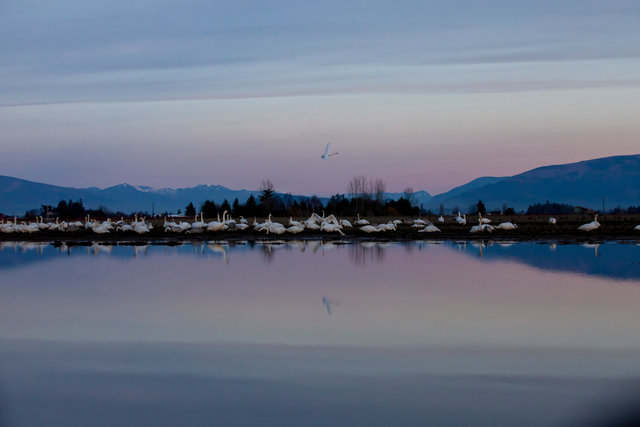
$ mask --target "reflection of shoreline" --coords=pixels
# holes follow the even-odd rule
[[[219,240],[176,242],[165,244],[142,242],[124,242],[113,244],[102,242],[84,242],[80,244],[68,244],[64,242],[49,243],[26,241],[0,242],[0,269],[16,267],[24,264],[53,259],[62,256],[114,256],[120,258],[132,258],[143,257],[153,254],[171,253],[217,259],[228,265],[232,251],[259,251],[265,263],[272,263],[278,251],[319,254],[323,255],[343,248],[348,251],[349,260],[355,265],[363,267],[369,264],[386,263],[386,249],[404,250],[407,257],[418,256],[414,252],[430,246],[444,246],[452,248],[456,252],[490,261],[502,260],[516,262],[543,270],[571,272],[623,280],[640,280],[640,242],[635,241],[585,242],[536,240],[524,242],[512,239],[462,239],[446,241],[435,240],[393,241],[316,240],[297,239],[272,241],[268,240]]]
[[[361,242],[358,244],[351,245],[349,251],[351,262],[355,265],[364,267],[369,262],[379,263],[384,262],[386,245],[385,247],[379,242]]]
[[[502,261],[515,262],[542,270],[583,274],[590,276],[621,280],[640,280],[640,244],[630,244],[625,242],[585,243],[581,244],[561,242],[515,242],[507,244],[489,240],[480,242],[458,242],[457,251],[466,255],[481,258],[485,261]]]

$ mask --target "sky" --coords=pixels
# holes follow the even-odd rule
[[[545,165],[640,152],[640,3],[633,1],[545,0],[533,2],[495,1],[347,1],[302,2],[295,0],[253,1],[168,0],[96,1],[0,0],[0,174],[59,185],[78,187],[105,187],[122,183],[168,188],[210,184],[254,190],[268,177],[280,192],[327,195],[346,192],[349,179],[357,175],[384,179],[388,191],[402,191],[407,187],[436,194],[480,176],[507,176]],[[339,154],[326,161],[319,159],[328,141]]]

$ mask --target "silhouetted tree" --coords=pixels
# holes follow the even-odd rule
[[[58,204],[55,210],[56,215],[62,219],[66,219],[79,218],[85,216],[86,212],[81,198],[80,200],[74,202],[71,200],[66,201],[62,199]]]
[[[415,201],[415,196],[414,191],[412,187],[406,187],[404,191],[404,198],[408,200],[411,205],[414,205]]]
[[[202,204],[201,209],[201,211],[204,217],[207,218],[215,218],[217,214],[218,211],[214,201],[208,200],[207,200]]]
[[[481,213],[479,214],[484,215],[486,214],[486,208],[482,200],[479,200],[477,204],[477,213]]]
[[[188,216],[195,216],[196,212],[195,208],[192,202],[190,202],[185,209],[185,215]]]
[[[231,208],[228,201],[225,199],[221,205],[219,210],[223,213],[225,212],[223,211],[227,211],[227,213],[231,213]]]
[[[340,216],[353,215],[353,211],[351,203],[347,200],[345,196],[340,194],[335,194],[337,195],[332,196],[327,203],[326,208],[328,212],[333,213]]]
[[[409,201],[402,197],[397,200],[391,200],[385,204],[384,209],[384,214],[391,216],[400,215],[407,216],[416,215],[420,212],[418,207],[413,207]]]
[[[44,217],[47,217],[49,214],[54,213],[55,209],[50,205],[41,205],[40,211],[40,215]]]
[[[563,204],[554,203],[550,203],[547,200],[545,204],[540,203],[529,206],[526,213],[530,215],[541,214],[569,214],[573,212],[573,207],[569,205]]]
[[[251,194],[250,196],[245,204],[244,209],[244,215],[249,217],[253,216],[257,216],[260,214],[258,205],[257,205],[255,197]]]
[[[355,212],[360,213],[364,213],[368,206],[369,202],[371,198],[367,181],[366,177],[363,175],[353,177],[350,181],[349,180],[347,191],[350,196]]]
[[[235,198],[233,203],[232,206],[232,214],[237,217],[243,215],[243,213],[238,198]]]
[[[378,178],[374,181],[372,181],[371,186],[372,192],[374,196],[375,204],[375,213],[380,214],[383,208],[384,202],[384,193],[386,190],[386,183],[380,178]]]
[[[317,212],[321,211],[324,207],[323,203],[321,201],[318,197],[314,195],[309,200],[309,207],[313,212]]]
[[[273,203],[275,191],[275,188],[272,182],[268,179],[263,180],[260,188],[261,195],[260,196],[260,202],[262,207],[265,214],[269,213],[273,208]]]

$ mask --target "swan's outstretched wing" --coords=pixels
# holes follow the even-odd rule
[[[322,300],[324,304],[329,315],[331,315],[331,300],[326,296],[324,296]]]
[[[321,157],[323,160],[327,160],[328,156],[329,156],[331,147],[331,143],[328,143],[326,146],[325,150]]]

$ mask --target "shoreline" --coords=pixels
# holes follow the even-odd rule
[[[153,227],[149,232],[141,234],[131,231],[113,231],[103,234],[96,233],[90,229],[83,229],[72,232],[64,231],[42,230],[31,233],[0,233],[0,242],[50,242],[54,244],[65,244],[81,245],[90,242],[103,242],[107,244],[142,244],[177,245],[183,242],[214,241],[227,241],[231,242],[246,241],[260,242],[265,241],[350,241],[354,242],[379,241],[383,242],[398,241],[479,241],[483,240],[506,241],[541,241],[589,243],[607,241],[640,241],[640,232],[633,229],[640,221],[640,215],[604,215],[600,217],[601,226],[597,229],[589,232],[578,230],[579,226],[593,220],[593,215],[559,215],[557,224],[549,224],[549,215],[491,215],[492,225],[507,221],[518,225],[517,229],[488,232],[471,233],[470,229],[474,222],[470,217],[466,225],[454,223],[450,215],[445,223],[437,223],[437,216],[421,218],[436,225],[441,231],[432,233],[420,232],[405,221],[412,219],[401,217],[377,217],[375,222],[383,223],[399,219],[403,221],[395,231],[383,231],[367,233],[356,227],[342,229],[342,233],[306,229],[299,233],[269,234],[263,231],[259,232],[250,227],[246,230],[204,231],[192,233],[164,231],[163,219],[157,218],[147,220]],[[289,218],[273,218],[284,224],[288,224]]]
[[[175,246],[190,242],[223,241],[231,243],[247,242],[260,243],[274,243],[294,241],[329,241],[341,244],[349,244],[363,242],[406,242],[427,241],[431,242],[464,241],[528,242],[551,242],[559,244],[612,242],[640,242],[640,235],[603,233],[593,234],[542,233],[530,234],[504,232],[500,233],[420,233],[416,232],[406,233],[399,232],[367,234],[362,232],[340,234],[336,233],[301,233],[296,235],[286,234],[281,235],[258,233],[207,233],[169,236],[148,234],[144,235],[128,234],[99,235],[89,232],[81,233],[59,233],[8,235],[0,236],[0,243],[21,242],[46,243],[56,246],[84,246],[96,243],[107,245],[135,246],[140,245],[154,245]]]

